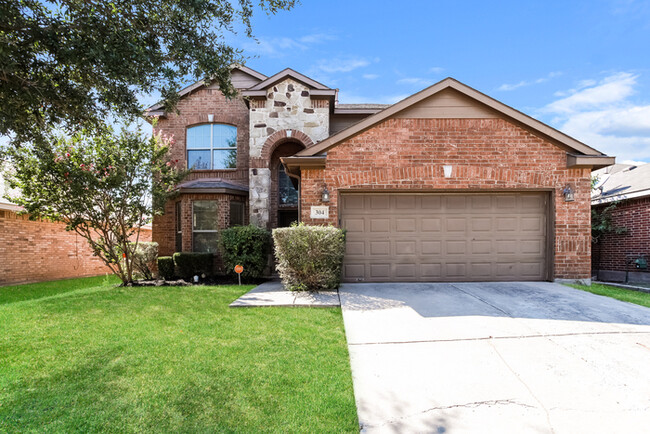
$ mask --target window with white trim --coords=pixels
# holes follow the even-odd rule
[[[218,208],[217,201],[211,200],[198,200],[193,202],[192,207],[192,220],[193,252],[209,252],[213,253],[217,251],[218,239]]]
[[[187,128],[187,156],[188,168],[195,170],[203,170],[232,169],[236,168],[237,158],[237,128],[231,125],[219,124],[205,124]]]

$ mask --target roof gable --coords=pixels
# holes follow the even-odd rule
[[[264,90],[275,84],[288,78],[291,78],[304,84],[313,89],[324,90],[329,90],[330,88],[290,68],[287,68],[262,81],[253,87],[250,88],[251,91]]]
[[[447,117],[451,118],[464,117],[502,117],[525,128],[557,145],[565,148],[569,151],[576,154],[572,165],[590,165],[593,157],[594,165],[607,165],[613,163],[613,157],[609,157],[579,141],[476,90],[452,78],[447,78],[363,120],[296,154],[296,157],[303,157],[314,156],[325,153],[329,149],[352,137],[365,131],[387,119],[395,117]],[[603,158],[609,159],[607,163],[594,161]]]
[[[236,65],[231,68],[231,78],[233,86],[237,89],[244,89],[246,88],[240,86],[253,86],[261,81],[266,80],[266,76],[252,69],[242,65]],[[182,89],[178,92],[181,99],[201,87],[210,87],[213,85],[206,85],[206,80],[200,80]],[[154,104],[145,110],[149,112],[153,112],[161,110],[165,106],[161,103]]]

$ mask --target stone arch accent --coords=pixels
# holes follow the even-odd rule
[[[264,143],[261,153],[261,160],[269,161],[275,149],[281,144],[289,140],[300,142],[305,148],[315,145],[314,144],[310,137],[301,131],[293,129],[286,129],[284,130],[277,131],[269,136]]]

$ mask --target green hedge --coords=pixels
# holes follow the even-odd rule
[[[222,259],[227,274],[231,275],[235,275],[234,268],[238,264],[243,266],[242,279],[247,280],[253,279],[261,277],[268,262],[268,255],[270,243],[270,233],[266,230],[253,225],[246,226],[236,226],[224,230],[220,232],[219,246]]]
[[[276,268],[286,288],[292,290],[320,290],[335,289],[340,285],[341,270],[345,247],[345,235],[343,230],[330,226],[307,226],[302,223],[288,228],[280,228],[273,230],[273,237],[277,262]]]
[[[199,275],[203,274],[210,275],[213,273],[214,261],[214,255],[211,253],[185,252],[178,252],[173,254],[173,260],[178,275],[184,279],[190,279],[195,275]]]
[[[164,256],[162,257],[158,257],[157,263],[158,265],[158,270],[159,276],[165,280],[172,280],[174,277],[174,264],[172,256]]]

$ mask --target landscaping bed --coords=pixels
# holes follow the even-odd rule
[[[227,305],[253,286],[119,287],[117,279],[101,277],[0,288],[0,432],[358,432],[358,428],[348,355],[340,309],[280,308],[254,309],[229,309]]]

